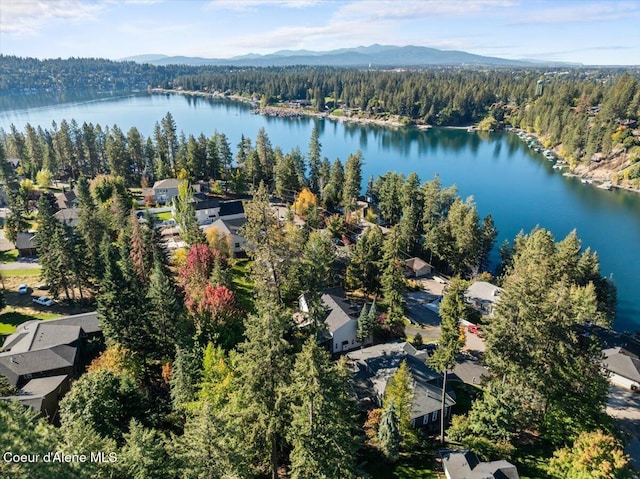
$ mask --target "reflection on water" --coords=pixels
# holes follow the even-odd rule
[[[2,98],[3,109],[0,113],[0,127],[7,130],[12,122],[21,131],[26,123],[49,128],[53,119],[59,124],[62,119],[99,123],[103,126],[117,124],[125,131],[135,125],[144,136],[152,135],[154,124],[171,111],[180,133],[210,135],[216,130],[226,134],[234,150],[243,134],[253,140],[260,128],[265,128],[272,144],[287,152],[296,147],[306,153],[313,126],[318,126],[323,157],[344,159],[359,149],[364,155],[363,178],[380,175],[390,170],[406,174],[415,171],[424,182],[438,173],[444,185],[456,184],[462,197],[473,196],[481,215],[491,213],[500,232],[498,245],[505,239],[512,239],[520,230],[529,231],[537,225],[550,229],[558,240],[575,228],[584,245],[597,250],[601,260],[601,270],[605,275],[613,274],[619,293],[619,310],[616,328],[640,330],[640,301],[635,290],[640,282],[640,195],[623,191],[605,191],[566,177],[541,155],[533,152],[513,133],[468,132],[463,129],[434,128],[424,131],[413,128],[388,128],[316,118],[284,118],[253,115],[249,104],[221,98],[140,93],[121,96],[103,96],[76,92],[72,96]]]

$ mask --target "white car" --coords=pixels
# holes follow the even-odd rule
[[[18,288],[18,293],[21,295],[26,295],[28,292],[28,286],[25,284],[20,284]]]
[[[50,298],[46,296],[40,296],[42,297],[35,298],[33,299],[33,303],[44,306],[49,307],[53,304],[54,301]]]

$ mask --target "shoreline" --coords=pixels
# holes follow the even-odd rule
[[[187,90],[175,90],[159,88],[149,88],[148,92],[163,94],[175,94],[213,98],[227,99],[250,104],[255,108],[251,113],[267,116],[286,118],[305,117],[325,118],[334,121],[367,125],[374,125],[386,128],[414,128],[422,131],[434,128],[443,128],[455,130],[464,130],[478,132],[476,124],[461,126],[440,126],[436,127],[426,124],[407,124],[401,121],[398,115],[385,119],[360,117],[351,115],[336,115],[326,112],[319,112],[302,108],[290,107],[285,105],[260,107],[258,99],[251,99],[238,95],[226,95],[220,92],[207,92]],[[594,175],[589,171],[580,171],[579,167],[585,165],[578,165],[577,169],[569,167],[562,175],[569,176],[589,181],[591,185],[602,189],[603,184],[610,184],[610,190],[616,189],[640,194],[640,188],[634,188],[627,186],[614,184],[611,179],[612,171],[604,170],[605,177]],[[522,131],[542,145],[539,134],[515,127],[512,131]],[[549,148],[559,160],[569,163],[559,152],[559,147]]]
[[[186,90],[173,90],[158,88],[151,88],[147,90],[151,93],[168,94],[177,94],[210,98],[228,99],[250,104],[256,108],[251,113],[267,116],[290,117],[288,118],[303,117],[309,117],[324,118],[335,121],[355,123],[375,125],[383,127],[399,128],[404,127],[424,130],[432,128],[432,125],[406,124],[399,120],[398,115],[388,119],[368,118],[358,117],[350,115],[336,115],[326,112],[319,112],[300,108],[296,108],[284,106],[270,106],[260,107],[258,99],[250,99],[237,95],[226,95],[220,92],[206,92]]]

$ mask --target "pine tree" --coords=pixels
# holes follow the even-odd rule
[[[320,348],[315,338],[311,337],[304,344],[301,352],[297,355],[292,374],[292,381],[289,390],[292,419],[286,436],[293,447],[290,455],[292,479],[313,478],[321,479],[354,477],[355,457],[356,448],[352,432],[354,428],[353,402],[347,388],[348,371],[344,370],[344,364],[332,364],[327,352]]]
[[[206,237],[198,225],[194,207],[191,201],[191,187],[187,181],[183,181],[178,188],[178,196],[174,199],[175,205],[175,217],[178,224],[180,226],[181,236],[188,245],[201,244],[206,244]]]
[[[417,439],[415,431],[412,427],[411,415],[414,397],[414,393],[412,385],[413,379],[409,368],[406,361],[402,361],[399,367],[387,383],[384,393],[384,398],[383,405],[386,406],[393,402],[394,410],[397,416],[397,425],[400,437],[400,443],[403,449],[409,450],[414,446]]]
[[[396,411],[395,406],[393,401],[389,401],[383,411],[378,431],[378,437],[379,445],[384,455],[389,461],[394,462],[398,459],[400,443],[400,434],[398,421],[398,417]]]
[[[429,360],[430,365],[443,374],[443,380],[441,406],[441,442],[444,443],[445,427],[445,406],[447,377],[448,371],[454,367],[456,363],[456,357],[462,347],[459,323],[461,319],[465,319],[467,315],[467,306],[463,298],[463,294],[467,287],[466,283],[458,278],[454,278],[448,288],[441,303],[439,313],[442,320],[441,327],[439,345],[434,354]]]
[[[370,339],[371,333],[371,325],[369,320],[369,316],[366,303],[364,304],[358,318],[356,338],[362,345]]]
[[[193,345],[177,345],[175,358],[172,365],[172,372],[170,381],[172,405],[174,411],[185,412],[191,409],[191,405],[196,401],[198,386],[200,379],[199,374],[202,367],[202,352],[197,343]]]
[[[258,314],[249,316],[245,323],[245,342],[239,345],[240,355],[238,362],[238,377],[232,412],[237,429],[245,431],[241,451],[248,462],[256,467],[265,468],[273,479],[278,477],[281,449],[289,420],[286,398],[286,387],[290,382],[289,378],[291,369],[289,345],[285,338],[292,325],[291,317],[275,302],[262,302],[257,305]]]
[[[182,302],[172,278],[168,275],[160,261],[155,261],[146,296],[148,303],[147,313],[155,342],[154,350],[157,357],[166,357],[172,355],[175,347],[177,335],[185,333],[184,322],[184,310]]]
[[[404,322],[404,299],[403,294],[406,289],[406,284],[404,274],[404,262],[400,258],[400,253],[398,250],[399,240],[395,228],[390,231],[384,244],[384,257],[382,262],[385,265],[382,271],[381,283],[383,296],[387,304],[387,324],[395,328],[399,328],[403,326]]]
[[[312,192],[316,194],[320,194],[321,188],[320,168],[321,162],[321,149],[322,145],[319,141],[319,132],[318,125],[314,124],[308,149],[309,169],[309,186]]]

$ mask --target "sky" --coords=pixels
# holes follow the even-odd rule
[[[43,58],[94,57],[119,59],[142,54],[158,54],[225,58],[252,53],[265,54],[285,49],[327,50],[373,44],[424,46],[447,50],[461,50],[476,54],[514,59],[573,62],[589,65],[640,65],[640,0],[304,0],[0,0],[0,54]]]

